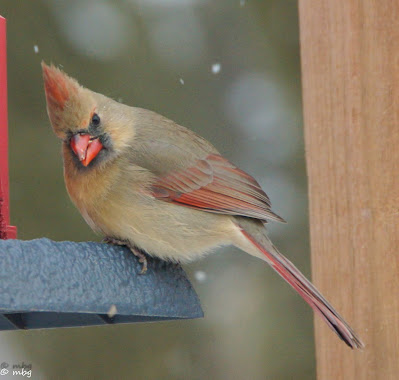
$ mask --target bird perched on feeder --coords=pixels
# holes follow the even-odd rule
[[[143,273],[148,268],[145,254],[176,262],[185,262],[199,258],[218,246],[233,245],[266,262],[299,293],[302,297],[351,348],[362,348],[363,344],[351,328],[319,292],[288,259],[281,255],[268,238],[265,223],[269,220],[284,221],[271,210],[270,200],[254,178],[227,160],[207,141],[189,130],[154,112],[121,104],[105,96],[80,86],[77,81],[55,67],[42,64],[48,115],[55,133],[62,141],[65,183],[70,197],[92,229],[104,235],[109,243],[127,245],[143,264]]]

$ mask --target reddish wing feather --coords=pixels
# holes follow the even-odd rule
[[[153,186],[152,195],[159,199],[210,212],[251,217],[263,220],[270,219],[285,221],[271,211],[269,199],[255,179],[219,155],[211,154],[203,160],[198,160],[195,165],[184,170],[177,171],[159,179]]]

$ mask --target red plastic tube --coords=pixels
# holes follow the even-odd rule
[[[0,16],[0,239],[15,239],[17,231],[15,227],[9,225],[10,221],[9,216],[9,184],[8,161],[8,123],[7,100],[7,63],[6,40],[6,19]]]

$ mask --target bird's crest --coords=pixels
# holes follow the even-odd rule
[[[71,96],[71,93],[76,93],[79,87],[78,83],[53,65],[49,66],[42,62],[43,75],[45,88],[46,97],[49,108],[54,107],[58,109],[63,110],[65,104]]]
[[[90,100],[88,96],[82,97],[84,89],[79,84],[76,80],[70,77],[61,70],[52,65],[49,66],[42,62],[42,66],[45,92],[47,104],[47,112],[52,125],[55,132],[60,138],[64,138],[68,128],[72,128],[80,125],[83,119],[87,120],[89,116],[86,111],[87,108],[93,109],[92,105],[85,104]]]

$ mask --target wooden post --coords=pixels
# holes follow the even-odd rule
[[[0,15],[0,239],[16,238],[16,228],[9,225],[10,221],[9,216],[9,188],[8,165],[8,124],[7,101],[7,64],[6,41],[6,20]]]
[[[309,182],[312,263],[314,282],[358,332],[367,347],[362,351],[352,351],[339,341],[320,321],[316,320],[316,351],[318,379],[399,379],[399,2],[394,0],[321,0],[315,1],[299,0],[306,152]]]

